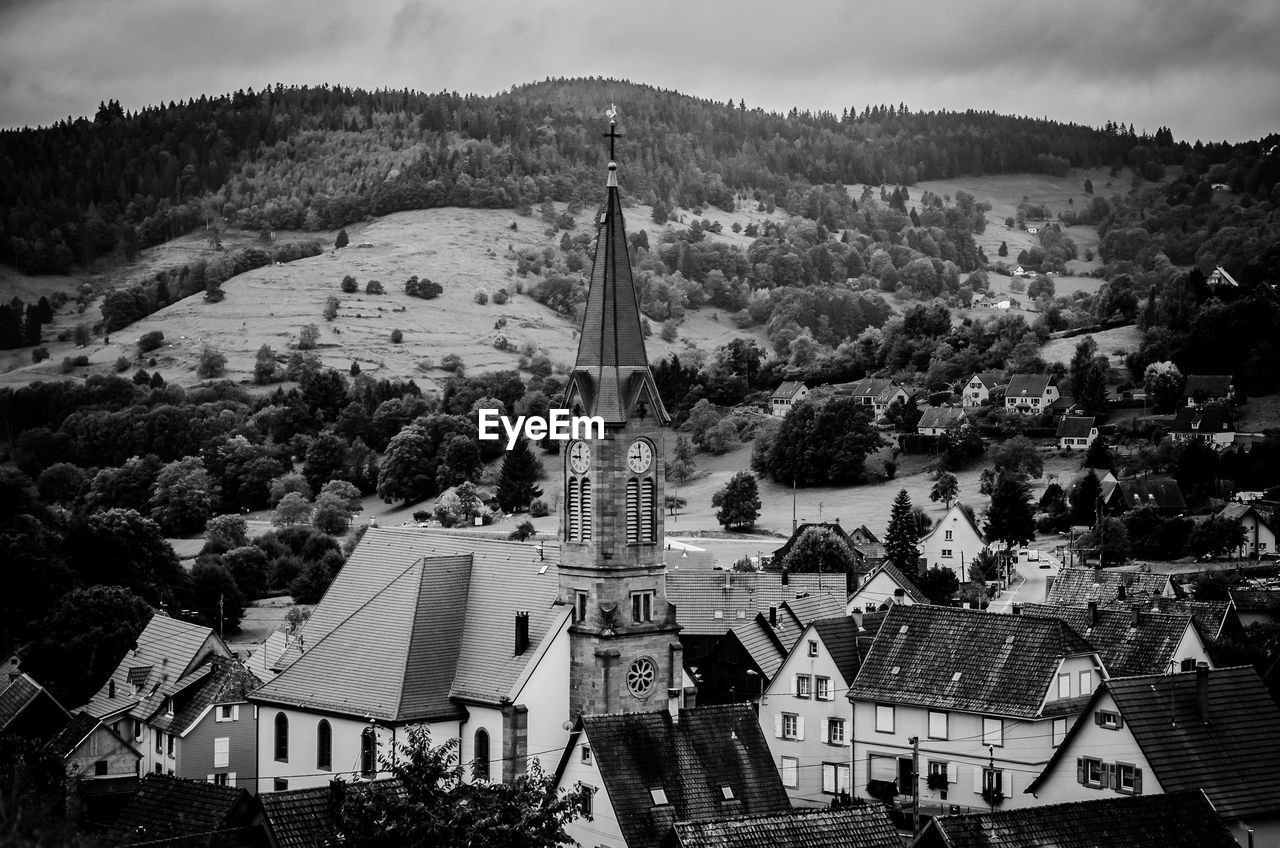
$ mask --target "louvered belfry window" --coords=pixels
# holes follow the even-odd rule
[[[587,542],[592,541],[592,516],[591,483],[588,478],[582,478],[579,496],[579,508],[581,520],[581,534],[580,541]]]
[[[626,542],[631,545],[640,541],[640,517],[639,513],[640,485],[638,479],[630,479],[626,487]]]
[[[566,498],[566,510],[567,514],[566,537],[568,541],[578,541],[580,533],[580,525],[579,480],[575,477],[569,477]]]
[[[640,493],[640,542],[652,544],[655,540],[655,513],[656,509],[655,486],[653,478],[646,478],[641,482]]]

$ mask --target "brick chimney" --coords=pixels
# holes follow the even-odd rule
[[[1135,628],[1140,627],[1143,621],[1143,616],[1141,608],[1135,605],[1131,610],[1132,617],[1131,626]]]
[[[1098,603],[1095,599],[1088,602],[1088,620],[1090,626],[1096,626],[1098,619]]]
[[[518,656],[522,655],[529,647],[529,611],[517,611],[515,615],[514,654]]]
[[[769,608],[768,621],[770,626],[777,627],[777,606],[770,606]]]
[[[674,688],[667,689],[668,703],[668,711],[671,717],[672,725],[678,725],[680,718],[680,698],[681,690]]]
[[[1117,599],[1121,601],[1126,600],[1127,595],[1127,591],[1125,585],[1120,584],[1117,589]]]
[[[1209,678],[1209,668],[1207,662],[1198,662],[1196,669],[1196,682],[1197,706],[1202,721],[1206,724],[1210,723],[1208,688]]]

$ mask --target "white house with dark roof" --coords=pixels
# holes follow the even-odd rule
[[[981,406],[989,402],[991,391],[1007,383],[1002,372],[998,371],[976,372],[965,385],[962,391],[962,406],[967,407],[974,407]]]
[[[917,546],[925,569],[936,567],[946,568],[954,572],[961,584],[968,582],[968,572],[976,557],[988,548],[988,543],[974,521],[959,502],[951,507],[937,524],[917,542]]]
[[[905,403],[910,397],[905,388],[891,378],[865,378],[854,382],[831,387],[838,394],[852,397],[856,404],[868,407],[872,410],[874,420],[881,420],[893,402],[899,400]]]
[[[955,407],[944,406],[940,407],[928,407],[923,410],[917,426],[917,434],[931,436],[939,436],[945,433],[949,427],[962,425],[967,422],[967,418],[962,409]]]
[[[1209,403],[1224,402],[1234,399],[1233,375],[1197,375],[1191,374],[1186,376],[1183,389],[1183,396],[1186,407],[1195,408]]]
[[[1270,521],[1251,504],[1229,503],[1219,513],[1217,517],[1238,521],[1245,530],[1244,540],[1236,552],[1238,556],[1249,557],[1274,555],[1277,551],[1276,530]]]
[[[1057,385],[1053,381],[1052,374],[1015,374],[1010,379],[1004,396],[1004,407],[1006,411],[1027,415],[1041,414],[1049,410],[1060,395]]]
[[[860,621],[862,613],[878,611],[895,604],[929,603],[929,599],[891,562],[886,561],[873,568],[846,600],[846,614]]]
[[[1063,416],[1059,421],[1056,436],[1058,447],[1065,450],[1087,450],[1098,436],[1098,430],[1095,417],[1069,416]]]
[[[1008,615],[920,604],[892,606],[885,616],[847,696],[853,705],[853,795],[865,798],[880,796],[908,800],[913,793],[913,736],[919,740],[919,794],[923,810],[936,811],[951,807],[987,809],[997,792],[1002,808],[1030,806],[1037,802],[1022,792],[1049,759],[1106,673],[1098,653],[1069,626],[1058,619]]]
[[[809,390],[803,381],[784,381],[772,393],[769,400],[769,410],[771,415],[777,417],[785,417],[792,408],[805,400],[809,395]]]

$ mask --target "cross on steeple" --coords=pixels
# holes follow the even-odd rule
[[[616,105],[606,112],[610,118],[610,131],[601,135],[609,139],[610,149],[610,161],[615,161],[615,140],[623,137],[621,134],[616,132],[616,113],[617,115]]]

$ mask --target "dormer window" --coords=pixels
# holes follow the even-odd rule
[[[725,785],[720,787],[722,798],[724,801],[734,800],[735,796],[731,786]]]
[[[174,706],[173,697],[165,698],[164,707],[165,705],[165,712],[167,716],[173,716],[174,712]]]
[[[651,788],[650,791],[652,801],[655,806],[660,806],[669,804],[667,796],[663,788],[657,787],[659,788]]]

